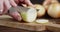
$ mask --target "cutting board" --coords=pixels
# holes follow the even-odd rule
[[[60,32],[60,18],[56,19],[51,17],[47,14],[46,15],[40,18],[41,19],[48,19],[49,21],[49,23],[47,24],[42,24],[46,26],[47,30],[54,32]]]
[[[50,19],[50,22],[52,23],[47,24],[43,24],[46,25],[47,29],[53,32],[60,32],[60,19]]]
[[[24,29],[20,31],[24,31],[23,30],[26,32],[25,30],[32,31],[42,31],[49,30],[55,32],[60,32],[60,19],[49,19],[48,18],[49,22],[48,24],[44,24],[32,23],[27,23],[22,21],[20,22],[15,20],[11,17],[7,15],[2,15],[4,16],[0,16],[0,26],[3,26],[12,28],[16,29],[14,28],[20,29]]]
[[[26,23],[21,21],[21,22],[15,20],[9,16],[5,15],[1,16],[0,17],[0,26],[4,26],[14,28],[27,30],[32,31],[42,31],[46,30],[46,26],[42,24],[32,23]]]

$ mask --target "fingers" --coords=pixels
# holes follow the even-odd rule
[[[14,7],[18,6],[17,5],[14,0],[9,0],[11,5]]]
[[[27,5],[26,4],[22,4],[23,7],[27,7]]]
[[[15,12],[8,14],[16,20],[21,21],[22,19],[19,13],[18,12]]]
[[[9,2],[9,0],[4,0],[4,9],[3,13],[7,13],[8,10],[11,6]]]
[[[4,0],[5,5],[7,8],[8,10],[11,6],[9,2],[9,0]]]
[[[8,9],[13,6],[14,7],[18,6],[17,5],[14,1],[15,0],[4,0],[4,11],[3,12],[4,14],[7,13]]]
[[[19,0],[13,0],[18,4],[19,2]]]
[[[4,6],[3,8],[3,0],[0,0],[0,14],[2,14],[3,10]]]
[[[51,2],[51,0],[45,0],[43,4],[44,5],[49,5]]]

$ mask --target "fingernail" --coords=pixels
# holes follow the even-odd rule
[[[16,7],[18,5],[16,4],[13,6]]]
[[[3,12],[2,8],[0,11],[0,14],[4,13]]]
[[[7,6],[6,10],[7,8],[7,10],[11,8],[13,6],[9,5],[11,6]]]

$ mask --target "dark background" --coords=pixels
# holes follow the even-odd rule
[[[45,1],[43,0],[32,0],[30,1],[34,4],[41,4]]]
[[[46,0],[32,0],[30,1],[34,4],[41,4]],[[60,3],[60,0],[58,0],[59,1]]]

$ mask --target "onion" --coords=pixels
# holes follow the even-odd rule
[[[49,20],[45,19],[38,19],[37,18],[36,23],[45,24],[49,23]]]
[[[46,0],[45,2],[44,0],[43,6],[45,7],[46,11],[47,11],[50,5],[54,3],[58,3],[58,1],[56,0]]]
[[[47,12],[48,14],[49,15],[54,18],[59,18],[60,16],[60,4],[56,2],[53,2],[49,7]]]
[[[18,11],[20,13],[23,20],[23,21],[27,22],[31,22],[35,21],[37,16],[37,12],[36,9],[32,8],[28,8],[19,6],[15,7],[11,7],[10,9],[10,13],[16,11]]]
[[[45,15],[45,9],[42,5],[36,4],[35,3],[35,8],[37,11],[37,17],[41,17],[41,16]]]

